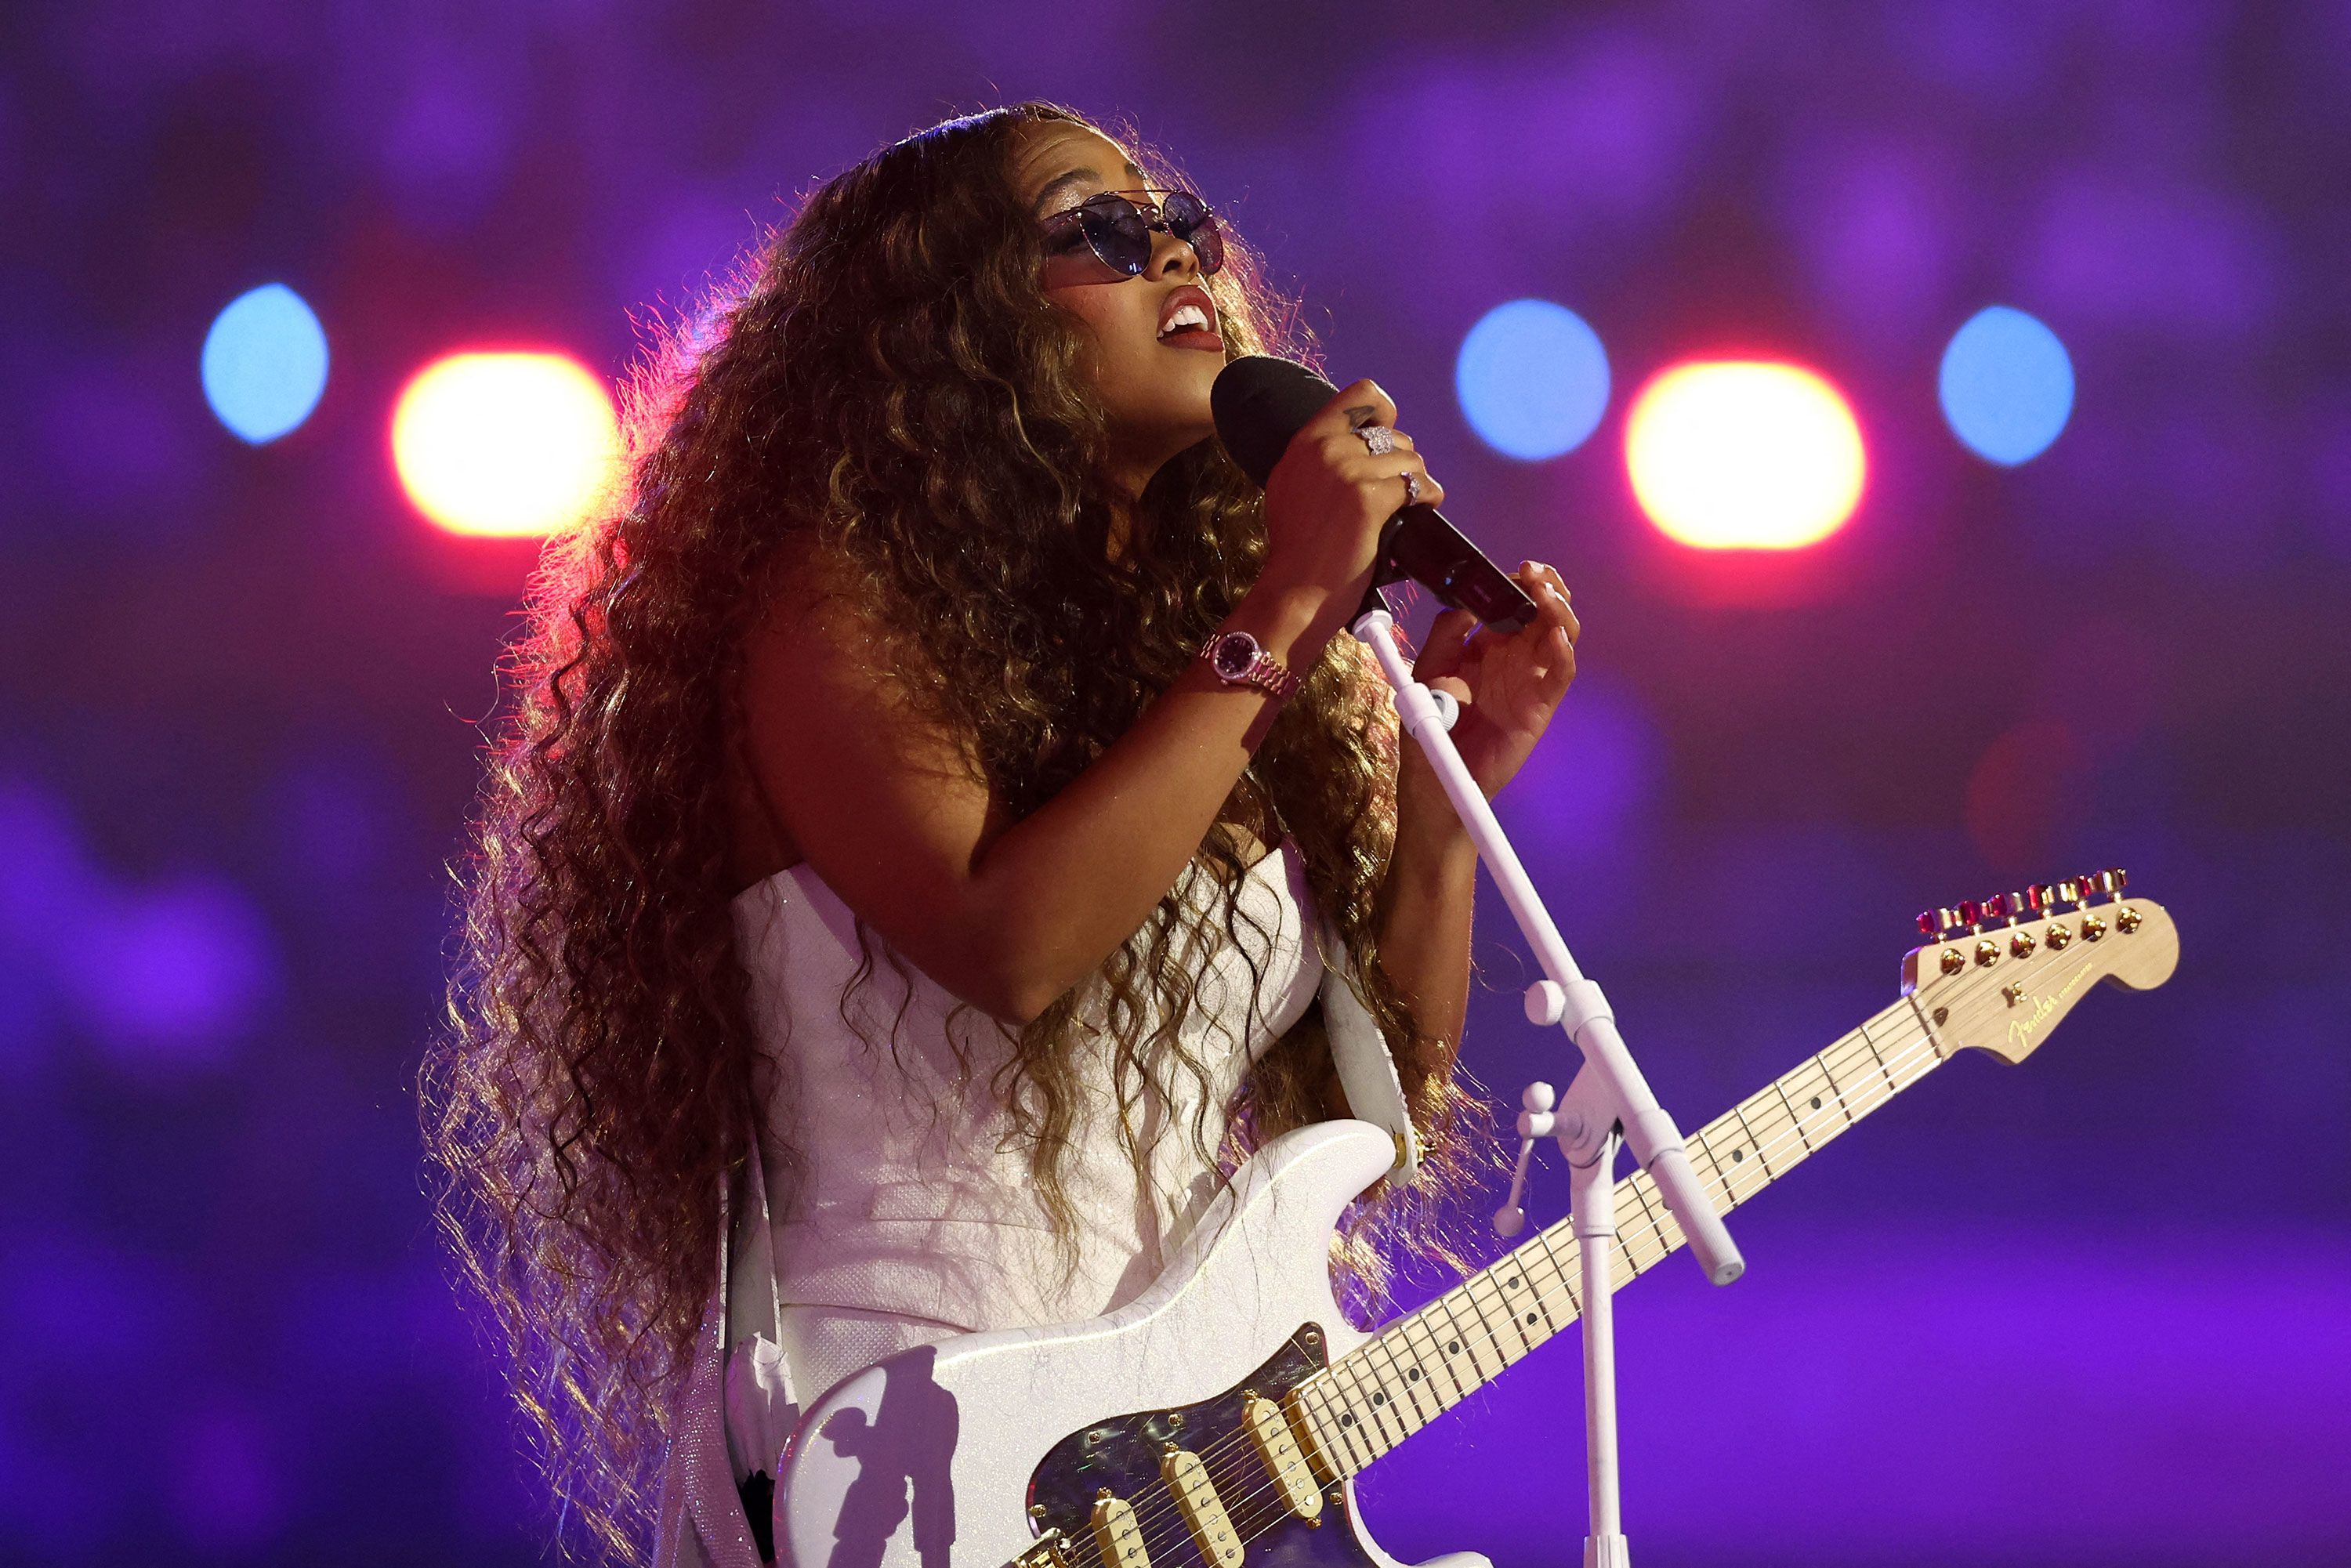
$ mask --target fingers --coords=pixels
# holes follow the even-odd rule
[[[1541,622],[1559,628],[1571,647],[1581,635],[1581,624],[1572,607],[1570,592],[1557,570],[1547,563],[1524,560],[1514,576],[1536,605]]]
[[[1384,519],[1415,497],[1412,489],[1402,481],[1408,471],[1416,481],[1418,503],[1434,506],[1441,503],[1446,491],[1429,474],[1425,458],[1400,442],[1395,451],[1374,455],[1350,432],[1325,437],[1324,458],[1331,469],[1364,492],[1368,510]]]
[[[1372,424],[1393,426],[1396,416],[1396,405],[1375,382],[1364,378],[1346,386],[1309,422],[1301,433],[1310,432],[1318,436],[1350,431]]]
[[[1479,623],[1474,613],[1467,610],[1453,607],[1441,612],[1433,622],[1412,668],[1416,678],[1427,682],[1461,669],[1465,647]]]

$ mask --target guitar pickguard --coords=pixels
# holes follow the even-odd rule
[[[1346,1517],[1352,1491],[1338,1486],[1325,1487],[1320,1517],[1304,1519],[1288,1508],[1244,1426],[1242,1406],[1250,1394],[1276,1402],[1327,1364],[1329,1343],[1319,1326],[1308,1323],[1293,1333],[1278,1352],[1238,1385],[1206,1401],[1173,1408],[1136,1412],[1099,1421],[1064,1438],[1049,1450],[1030,1479],[1028,1498],[1032,1526],[1040,1535],[1056,1531],[1095,1562],[1092,1520],[1097,1503],[1105,1494],[1134,1508],[1145,1553],[1155,1568],[1199,1563],[1203,1560],[1163,1479],[1162,1458],[1171,1446],[1199,1456],[1246,1548],[1247,1568],[1357,1568],[1375,1561],[1361,1547]]]

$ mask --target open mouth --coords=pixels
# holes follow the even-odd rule
[[[1174,346],[1222,349],[1222,340],[1217,331],[1214,307],[1206,291],[1190,285],[1175,290],[1165,303],[1157,331],[1158,340]]]

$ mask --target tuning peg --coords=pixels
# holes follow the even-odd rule
[[[2051,891],[2054,902],[2079,905],[2084,900],[2085,896],[2078,881],[2072,879],[2066,879],[2054,883]]]
[[[2101,893],[2113,891],[2105,885],[2104,872],[2092,872],[2081,875],[2076,879],[2082,890],[2083,901],[2086,903]]]
[[[2003,911],[2011,922],[2027,915],[2033,907],[2024,893],[2011,891],[2003,895],[2001,901]]]
[[[1942,928],[1937,920],[1938,911],[1929,909],[1919,913],[1916,917],[1917,927],[1921,934],[1930,939],[1937,937]]]
[[[2117,867],[2107,871],[2103,874],[2108,881],[2108,890],[2119,895],[2128,885],[2128,875],[2125,869]]]
[[[1981,906],[1986,922],[2012,917],[2014,912],[2009,906],[2009,894],[1996,894],[1984,901]]]
[[[2050,912],[2053,900],[2053,891],[2049,884],[2035,883],[2029,886],[2025,894],[2030,909],[2036,914],[2045,915]]]
[[[1981,925],[1984,916],[1981,907],[1975,900],[1962,900],[1957,907],[1958,923],[1972,927]]]

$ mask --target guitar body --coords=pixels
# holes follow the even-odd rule
[[[1339,1313],[1328,1278],[1328,1242],[1343,1207],[1392,1166],[1389,1135],[1363,1122],[1341,1121],[1302,1128],[1277,1140],[1242,1167],[1152,1288],[1118,1312],[1076,1324],[959,1336],[894,1357],[846,1379],[809,1412],[786,1451],[776,1505],[778,1559],[790,1568],[1000,1568],[1038,1549],[1041,1532],[1058,1531],[1076,1560],[1117,1567],[1118,1557],[1099,1552],[1092,1520],[1099,1497],[1133,1498],[1159,1489],[1168,1445],[1200,1456],[1252,1568],[1400,1568],[1361,1528],[1349,1482],[1326,1490],[1320,1518],[1309,1521],[1284,1506],[1241,1422],[1246,1393],[1272,1400],[1364,1340]],[[1165,1492],[1134,1522],[1146,1557],[1160,1567],[1205,1560]],[[1450,1554],[1443,1568],[1485,1568],[1474,1554]]]

